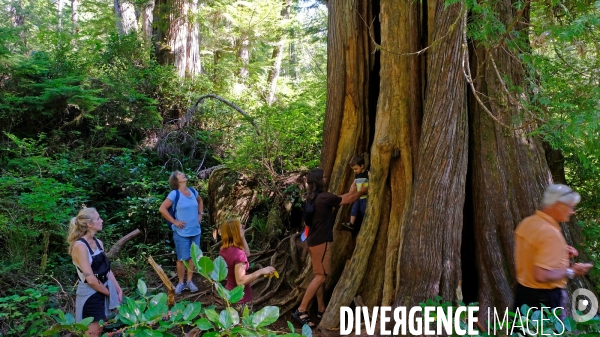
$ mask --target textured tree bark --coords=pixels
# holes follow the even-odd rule
[[[332,275],[328,275],[327,285],[335,287],[319,328],[330,329],[339,326],[339,308],[358,298],[367,306],[383,305],[412,306],[439,295],[446,300],[463,300],[462,285],[469,281],[469,301],[479,301],[481,320],[486,318],[486,307],[506,308],[512,304],[515,281],[514,252],[514,229],[521,220],[530,215],[539,207],[543,190],[553,179],[564,182],[564,172],[558,167],[549,172],[541,141],[530,134],[537,126],[519,121],[523,114],[519,94],[510,88],[525,87],[525,71],[518,57],[510,53],[508,45],[517,34],[506,33],[497,47],[467,42],[467,10],[461,1],[447,7],[444,1],[432,0],[423,2],[382,0],[368,1],[329,1],[327,100],[321,165],[329,179],[329,191],[343,194],[351,183],[351,174],[346,165],[350,156],[370,149],[371,175],[366,215],[352,257],[343,255],[350,242],[348,233],[334,231]],[[513,0],[500,0],[494,4],[498,17],[507,28],[526,35],[530,10]],[[567,224],[563,229],[568,242],[575,246],[582,238],[576,229]],[[379,26],[381,30],[380,60],[371,55]],[[347,221],[347,208],[341,207],[335,222]],[[377,87],[370,80],[377,71],[381,77]],[[376,100],[376,114],[368,110]],[[418,51],[425,42],[428,51]]]
[[[130,2],[122,0],[114,0],[114,10],[116,18],[116,24],[117,30],[120,35],[127,35],[133,31],[138,32],[138,27],[134,5]]]
[[[481,309],[493,306],[500,308],[512,306],[515,278],[514,255],[514,228],[524,218],[532,214],[540,205],[542,193],[546,185],[551,182],[541,142],[536,138],[527,134],[535,129],[535,124],[520,130],[508,130],[493,120],[475,99],[471,99],[470,105],[472,161],[471,159],[473,216],[476,244],[477,265],[479,276],[479,289],[478,300]],[[471,70],[473,74],[475,88],[480,95],[488,98],[486,105],[491,113],[498,119],[507,124],[522,114],[505,93],[505,83],[501,82],[494,68],[496,66],[513,86],[520,86],[524,84],[524,69],[518,59],[507,53],[505,48],[497,48],[489,50],[475,47],[472,51]],[[496,8],[503,23],[508,26],[517,16],[511,0],[503,0],[496,3]],[[516,25],[515,30],[528,31],[525,22],[529,21],[528,9],[519,20],[525,23]],[[486,310],[480,310],[481,318],[487,315]],[[472,98],[473,92],[469,91]]]
[[[171,64],[175,66],[180,77],[190,76],[201,73],[201,69],[199,43],[199,29],[198,24],[193,16],[198,12],[198,0],[157,0],[155,6],[153,15],[156,29],[154,32],[157,58],[161,64]]]
[[[409,51],[410,46],[408,42],[410,31],[408,16],[414,4],[409,1],[383,1],[370,4],[374,7],[365,9],[367,13],[380,5],[380,13],[371,13],[377,20],[381,20],[381,49],[391,53],[381,53],[380,87],[375,124],[375,133],[371,153],[371,175],[366,215],[351,258],[346,265],[333,293],[327,310],[320,324],[321,328],[329,329],[339,325],[339,306],[349,305],[357,295],[363,296],[366,305],[375,305],[384,301],[391,302],[393,294],[392,288],[395,281],[395,257],[388,256],[397,253],[401,221],[408,198],[412,179],[412,150],[410,138],[409,105],[410,78],[409,73],[410,59],[400,55]],[[341,176],[340,167],[347,170],[347,159],[341,163],[337,158],[332,173],[332,182],[350,184],[342,179],[335,179],[336,176]],[[337,150],[339,158],[349,146],[340,141],[346,136],[347,128],[342,127]],[[358,19],[364,24],[372,21],[369,15],[363,15]],[[368,39],[367,51],[373,50],[372,35]],[[359,146],[350,147],[355,153],[360,153]],[[346,215],[342,213],[337,216],[339,221]],[[368,137],[364,137],[363,146],[367,145]],[[393,157],[393,153],[399,151],[402,155]],[[371,34],[375,34],[375,29],[369,27]],[[368,114],[363,120],[368,123]],[[366,277],[367,265],[370,272]],[[365,96],[369,99],[378,99],[374,97]],[[345,120],[347,111],[343,111]],[[334,239],[334,248],[338,245]],[[387,245],[392,241],[393,247]],[[387,292],[384,296],[384,287]],[[367,133],[369,128],[365,127]]]
[[[417,165],[409,210],[403,224],[403,243],[399,260],[400,283],[396,293],[396,306],[413,306],[424,300],[440,295],[446,299],[454,299],[461,272],[460,253],[468,153],[468,131],[465,83],[461,65],[463,28],[461,24],[466,13],[463,4],[459,3],[446,7],[443,1],[438,1],[436,5],[435,16],[430,19],[434,26],[433,39],[437,42],[428,50],[427,63],[427,82],[423,120]]]
[[[141,10],[141,17],[142,33],[146,42],[150,43],[152,39],[152,32],[153,12],[155,5],[154,0],[150,0],[144,5]]]

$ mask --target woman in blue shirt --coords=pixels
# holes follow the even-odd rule
[[[175,294],[179,294],[184,290],[188,289],[192,292],[198,291],[198,287],[193,283],[192,278],[194,269],[194,265],[191,260],[190,250],[193,242],[200,248],[201,223],[204,208],[202,199],[195,190],[187,187],[188,180],[185,174],[178,171],[174,171],[169,178],[169,184],[172,190],[160,206],[159,211],[165,219],[172,223],[173,235],[177,256],[177,267],[178,283],[175,289]],[[172,207],[173,203],[176,199],[177,193],[180,193],[175,210],[175,218],[171,216],[168,210]],[[184,283],[185,267],[183,261],[187,261],[189,267],[187,275],[187,282]]]

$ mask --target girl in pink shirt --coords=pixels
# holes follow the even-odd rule
[[[225,288],[231,290],[240,285],[244,285],[244,297],[236,304],[242,304],[251,305],[252,297],[252,291],[250,286],[251,282],[261,276],[273,273],[276,270],[271,266],[263,268],[250,274],[246,274],[249,267],[248,258],[250,251],[244,235],[244,228],[238,219],[229,219],[224,222],[221,227],[221,231],[222,243],[220,251],[220,255],[225,261],[227,265],[228,271]]]

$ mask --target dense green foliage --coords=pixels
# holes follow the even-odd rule
[[[109,247],[119,238],[137,228],[144,234],[127,245],[114,266],[123,272],[120,281],[125,289],[133,289],[148,268],[145,258],[153,254],[159,263],[173,264],[168,231],[157,209],[169,191],[167,179],[172,170],[182,170],[191,178],[190,182],[207,201],[207,180],[195,179],[197,171],[224,163],[238,171],[267,181],[288,172],[315,166],[319,157],[325,97],[325,14],[321,5],[308,10],[301,5],[291,8],[289,19],[281,20],[282,2],[269,1],[243,2],[227,0],[211,2],[194,20],[200,22],[202,75],[180,78],[172,64],[159,64],[153,44],[140,33],[119,34],[112,4],[94,0],[80,0],[75,23],[72,8],[66,4],[60,12],[55,1],[0,0],[0,170],[0,246],[4,247],[4,254],[0,254],[0,295],[12,300],[26,289],[47,293],[36,284],[55,283],[51,278],[36,278],[40,273],[55,277],[61,284],[75,284],[75,271],[67,253],[66,236],[69,221],[83,204],[97,208],[108,226],[98,235]],[[26,314],[43,313],[48,306],[18,306],[11,304],[9,316],[0,316],[0,334],[38,335],[33,329],[48,323],[49,316],[37,317]],[[229,106],[213,100],[205,101],[191,120],[181,125],[181,118],[197,98],[208,93],[219,95],[239,106],[255,120],[262,132],[258,136],[248,121]],[[268,77],[274,44],[285,38],[284,54],[274,103],[267,105]],[[249,77],[240,79],[237,69],[241,66],[235,41],[244,38],[250,41]],[[211,236],[213,227],[204,217],[202,247],[213,242]],[[32,325],[23,321],[20,328],[10,325],[16,314],[40,321]],[[134,2],[138,10],[145,6],[145,1]]]
[[[263,189],[273,188],[277,176],[318,165],[320,154],[326,87],[326,11],[320,1],[295,1],[289,18],[282,18],[283,1],[266,0],[252,1],[219,0],[203,2],[203,10],[193,19],[200,23],[200,52],[203,72],[197,76],[181,78],[172,64],[160,64],[153,42],[141,33],[119,34],[111,2],[81,0],[76,23],[71,6],[58,11],[58,1],[0,0],[0,144],[0,246],[4,248],[0,261],[0,334],[36,335],[43,324],[49,324],[53,310],[66,304],[46,299],[58,297],[58,288],[49,287],[51,275],[64,284],[74,284],[74,270],[65,248],[68,222],[82,205],[97,207],[107,224],[100,238],[109,244],[138,227],[145,234],[128,245],[115,265],[126,271],[122,280],[124,288],[134,289],[145,270],[145,256],[160,255],[159,262],[171,262],[169,234],[157,210],[168,191],[167,178],[172,170],[179,169],[193,177],[191,181],[206,201],[206,180],[195,179],[197,172],[221,164],[260,181]],[[566,180],[584,196],[578,214],[586,238],[584,248],[595,261],[594,282],[600,285],[600,230],[598,225],[600,197],[599,88],[600,1],[580,0],[560,0],[516,3],[516,12],[531,4],[531,23],[527,34],[508,29],[499,19],[492,2],[468,1],[470,42],[490,48],[505,48],[523,63],[527,76],[525,88],[505,83],[523,114],[514,124],[534,122],[540,127],[535,132],[565,156]],[[199,96],[214,93],[238,105],[256,122],[261,134],[240,114],[226,104],[207,99],[190,120],[182,124],[182,118]],[[285,49],[274,103],[268,104],[273,47],[283,38]],[[238,54],[241,42],[248,41],[248,76],[239,76],[244,63]],[[266,230],[269,210],[266,206],[264,212],[251,218],[258,232]],[[202,247],[210,243],[213,224],[203,223]],[[133,1],[139,13],[147,1]],[[22,293],[37,300],[24,305]],[[64,315],[60,318],[68,326],[71,322]],[[273,201],[265,197],[261,202],[266,205]]]
[[[151,294],[144,281],[140,279],[137,284],[138,299],[126,297],[113,320],[121,325],[116,331],[108,333],[109,336],[148,336],[163,337],[177,336],[173,333],[179,331],[184,332],[184,327],[192,327],[199,330],[203,336],[211,336],[215,337],[236,335],[249,336],[275,336],[280,335],[290,337],[312,336],[312,331],[307,325],[303,326],[301,334],[295,333],[292,324],[287,322],[291,332],[285,333],[268,329],[269,325],[275,322],[279,317],[279,307],[267,306],[251,314],[246,306],[239,312],[232,306],[242,299],[244,295],[244,287],[240,286],[228,291],[220,282],[226,278],[228,271],[226,261],[221,257],[217,257],[214,261],[202,254],[198,247],[193,243],[191,252],[196,269],[202,277],[209,281],[225,304],[225,308],[218,313],[214,305],[205,306],[197,302],[180,302],[171,308],[167,307],[167,295],[163,293]],[[72,315],[57,311],[53,311],[56,323],[52,328],[45,331],[43,335],[55,335],[64,330],[76,332],[82,331],[81,324],[75,324]]]

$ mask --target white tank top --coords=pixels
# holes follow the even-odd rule
[[[85,244],[79,241],[76,241],[75,244],[80,244],[86,246],[86,250],[88,254],[88,258],[90,265],[92,262],[92,256],[94,256],[99,255],[97,254],[101,253],[100,247],[97,247],[97,248],[93,253],[91,256],[89,250]],[[81,282],[83,282],[85,281],[85,277],[82,272],[80,266],[78,266],[73,260],[73,263],[76,267],[77,273]]]

